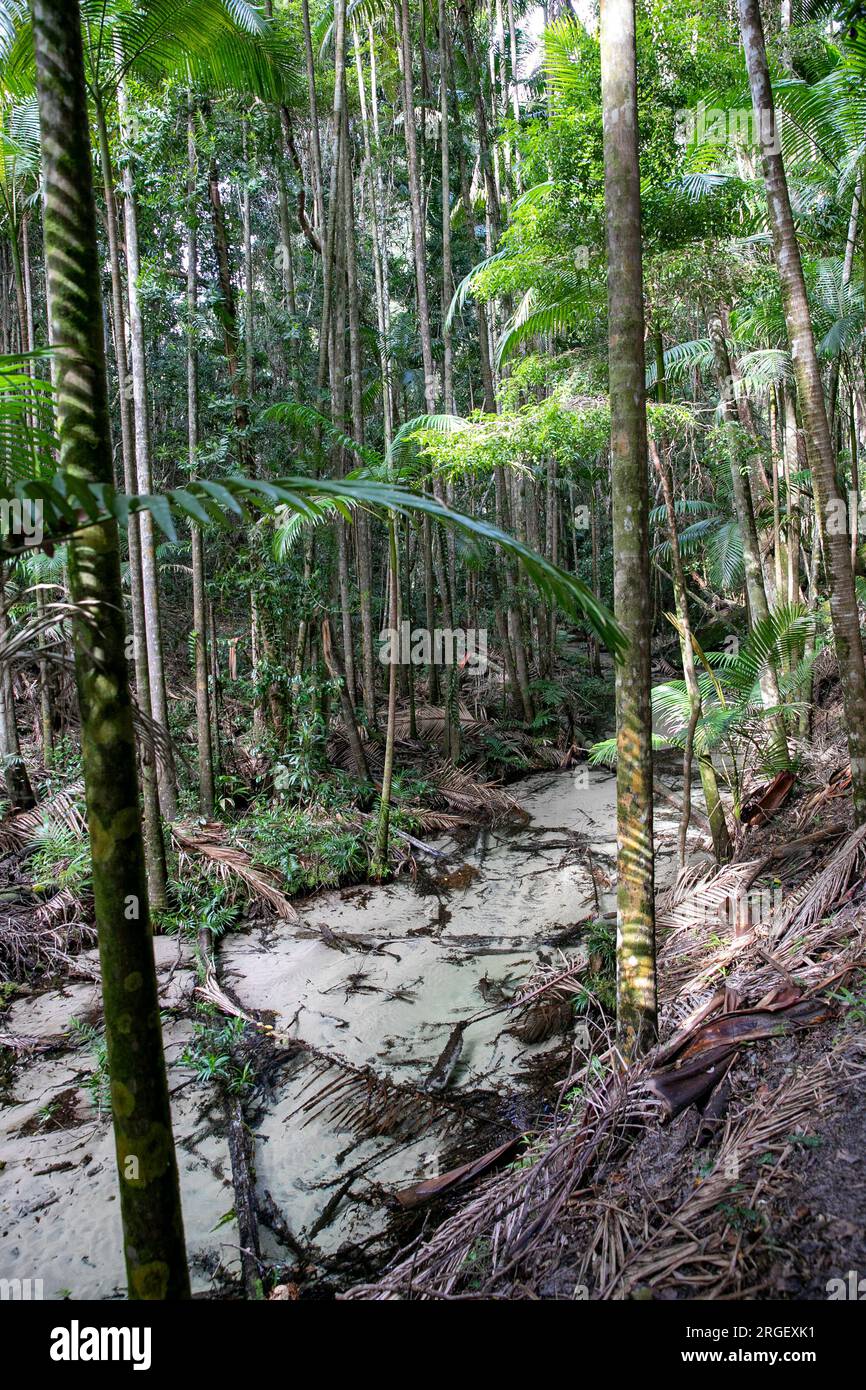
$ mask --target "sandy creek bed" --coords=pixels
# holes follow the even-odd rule
[[[558,934],[595,912],[590,856],[603,911],[612,909],[614,781],[609,773],[583,770],[536,774],[512,789],[531,818],[522,826],[480,830],[472,845],[436,842],[447,857],[427,864],[421,881],[327,891],[300,903],[301,925],[272,922],[224,937],[219,947],[219,976],[248,1010],[271,1010],[278,1025],[311,1044],[397,1080],[421,1081],[430,1071],[457,1021],[481,1010],[500,984],[510,993],[541,962],[559,960]],[[95,1063],[81,1046],[18,1063],[0,1111],[0,1278],[42,1279],[45,1299],[123,1297],[124,1283],[118,1198],[110,1121],[96,1114],[83,1083]],[[369,1238],[388,1220],[382,1207],[362,1201],[367,1183],[397,1188],[436,1171],[441,1144],[435,1128],[407,1146],[379,1138],[358,1143],[324,1114],[305,1125],[293,1111],[325,1081],[292,1062],[276,1072],[266,1095],[253,1110],[258,1188],[268,1190],[294,1233],[307,1232],[354,1167],[372,1163],[353,1190],[362,1200],[342,1200],[332,1221],[316,1238],[322,1251]],[[187,1018],[166,1017],[165,1036],[186,1230],[195,1290],[208,1290],[218,1270],[237,1270],[236,1244],[230,1167],[217,1098],[179,1063],[192,1031]],[[528,1047],[502,1031],[509,1021],[501,1015],[470,1027],[451,1088],[514,1092],[514,1065],[551,1043]],[[62,988],[16,1001],[2,1025],[12,1034],[58,1035],[76,1018],[97,1018],[99,984],[74,980]],[[163,1006],[188,1004],[194,984],[190,950],[173,938],[154,939]],[[675,812],[657,803],[656,828],[660,872],[670,865],[675,843]],[[262,1230],[264,1252],[282,1259],[271,1235]],[[565,954],[581,949],[575,937]]]

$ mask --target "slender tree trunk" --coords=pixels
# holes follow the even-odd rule
[[[432,414],[436,408],[436,384],[428,294],[428,276],[426,258],[426,242],[420,169],[418,157],[413,82],[413,58],[409,0],[401,0],[400,38],[403,64],[403,97],[404,129],[410,201],[410,216],[415,273],[416,297],[424,376],[425,411]]]
[[[203,539],[200,528],[193,523],[191,529],[193,605],[193,626],[195,637],[195,689],[199,784],[199,808],[202,816],[211,820],[214,812],[214,783],[208,665],[207,608]],[[198,440],[198,359],[196,346],[198,293],[198,257],[196,208],[197,176],[194,113],[190,102],[187,118],[187,151],[188,155],[187,200],[187,373],[188,463],[191,478],[196,475]]]
[[[105,206],[110,275],[115,362],[118,381],[118,395],[124,487],[129,496],[138,492],[136,466],[132,384],[128,369],[126,338],[126,314],[119,245],[119,229],[109,137],[103,105],[97,98],[95,108]],[[156,752],[143,742],[140,751],[145,844],[149,898],[152,909],[164,907],[166,902],[166,864],[158,786]],[[140,708],[148,715],[151,711],[150,680],[144,594],[142,574],[140,518],[136,514],[130,518],[127,530],[136,694]],[[46,283],[46,300],[50,310],[50,284]]]
[[[24,315],[21,321],[22,350],[26,353],[31,352],[35,343],[31,266],[29,238],[29,215],[24,215],[21,220],[20,228],[21,250],[21,285],[23,293]],[[53,744],[53,706],[50,673],[48,661],[41,657],[38,665],[39,679],[40,725],[43,767],[50,767]],[[35,599],[37,615],[41,622],[45,614],[45,592],[37,585]],[[37,638],[37,646],[40,651],[44,650],[45,640],[41,629]],[[35,426],[38,422],[35,409],[30,415],[31,424]]]
[[[392,636],[399,631],[399,595],[398,558],[394,518],[389,516],[389,545],[390,567],[389,598],[389,623],[392,635],[389,669],[387,728],[375,854],[371,872],[383,876],[387,873],[390,818],[390,800],[393,776],[396,717],[398,657],[397,645]]]
[[[345,161],[343,206],[344,210],[349,335],[352,436],[357,444],[364,445],[365,430],[362,394],[361,310],[350,153],[346,135],[347,157]],[[372,604],[372,581],[371,524],[369,515],[362,510],[356,517],[355,528],[361,633],[363,702],[366,719],[372,728],[376,724],[375,661]]]
[[[775,113],[758,0],[738,0],[740,23],[756,119],[761,135],[763,172],[767,191],[776,262],[781,285],[789,341],[815,495],[816,513],[830,591],[830,607],[841,679],[851,767],[855,818],[858,824],[866,821],[866,673],[859,622],[845,502],[840,495],[799,246],[796,235],[782,156],[774,143]]]
[[[605,206],[608,264],[608,321],[614,552],[617,558],[614,581],[614,611],[629,644],[616,672],[617,740],[617,838],[618,844],[617,1019],[621,1042],[628,1055],[641,1051],[658,1035],[655,955],[651,714],[649,528],[640,188],[637,134],[637,92],[634,0],[602,0],[600,36],[605,176]]]
[[[692,735],[702,714],[702,704],[696,668],[684,570],[678,536],[672,474],[670,464],[649,438],[650,454],[661,485],[666,512],[668,535],[671,547],[671,568],[685,682],[691,709],[690,727]],[[710,753],[698,754],[698,765],[717,864],[727,861],[731,854],[731,843],[724,808],[720,797],[716,773]],[[690,764],[684,771],[684,780],[690,790]],[[684,815],[684,823],[687,829],[687,819]]]
[[[446,5],[445,0],[438,0],[438,27],[440,74],[440,134],[442,225],[442,328],[443,350],[443,399],[445,413],[454,413],[453,352],[452,336],[447,317],[453,290],[451,232],[450,165],[449,109],[448,92],[449,39]]]
[[[0,662],[0,760],[10,806],[13,811],[29,810],[35,806],[36,802],[26,765],[21,753],[12,672],[7,662]],[[7,643],[9,630],[9,621],[4,592],[3,567],[0,563],[0,649]]]
[[[189,1284],[149,920],[130,693],[127,674],[117,526],[111,521],[83,527],[69,545],[70,590],[75,603],[90,602],[99,619],[96,630],[76,624],[74,640],[96,923],[98,927],[104,1013],[130,1299],[188,1298]],[[58,347],[57,427],[62,468],[110,488],[113,483],[95,215],[79,12],[76,0],[32,0],[45,191],[45,245],[52,304],[51,342]]]
[[[165,735],[165,753],[158,763],[159,800],[163,815],[170,821],[176,818],[176,776],[171,753],[166,685],[165,678],[154,521],[150,511],[143,511],[139,518],[140,556],[149,679],[150,713]],[[146,353],[139,289],[140,264],[137,207],[131,165],[127,159],[123,172],[124,199],[133,404],[137,485],[140,494],[152,494],[153,490]],[[126,122],[126,101],[123,83],[117,88],[122,127]]]

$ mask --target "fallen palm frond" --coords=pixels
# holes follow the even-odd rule
[[[469,1183],[503,1161],[514,1156],[523,1142],[523,1136],[516,1136],[479,1157],[435,1177],[422,1180],[397,1192],[396,1199],[405,1208],[411,1209]]]
[[[436,788],[436,794],[451,808],[458,812],[479,813],[494,821],[524,814],[518,802],[496,783],[483,780],[480,774],[471,768],[458,768],[448,761],[434,766],[426,775]]]
[[[81,973],[81,968],[72,958],[79,952],[95,945],[97,937],[88,901],[65,887],[37,906],[18,904],[5,907],[0,913],[0,981],[16,980],[32,982],[39,975],[52,976],[63,972]],[[95,978],[97,973],[95,966],[85,972]]]
[[[625,1136],[658,1112],[642,1083],[642,1067],[627,1073],[609,1067],[614,1055],[609,1050],[568,1080],[575,1102],[561,1110],[549,1132],[530,1144],[520,1162],[503,1174],[487,1179],[473,1198],[443,1223],[425,1243],[417,1245],[375,1284],[357,1287],[345,1296],[350,1299],[379,1300],[450,1297],[460,1293],[471,1279],[474,1294],[489,1295],[496,1289],[544,1278],[538,1252],[571,1200],[583,1188],[599,1162],[617,1148]]]
[[[443,706],[421,705],[416,707],[414,714],[416,735],[419,739],[431,741],[444,741],[449,725],[455,720]],[[459,721],[462,737],[479,735],[497,727],[495,722],[475,714],[464,705],[460,705],[454,714]],[[412,725],[409,713],[399,712],[396,719],[396,737],[402,740],[409,739]]]
[[[250,855],[236,846],[226,843],[224,827],[218,823],[210,823],[200,827],[172,826],[172,835],[178,847],[181,861],[195,857],[209,865],[222,881],[230,884],[234,880],[240,880],[253,896],[265,901],[282,920],[296,922],[300,920],[286,893],[281,889],[275,875],[269,871],[255,866]]]
[[[379,1075],[370,1067],[357,1066],[299,1038],[290,1037],[273,1026],[256,1019],[226,994],[219,984],[212,960],[206,958],[204,982],[195,990],[198,995],[228,1015],[241,1019],[279,1044],[290,1047],[313,1073],[305,1091],[323,1077],[327,1078],[321,1086],[300,1102],[288,1119],[299,1117],[305,1125],[326,1113],[331,1124],[361,1137],[389,1137],[404,1140],[418,1138],[435,1125],[445,1134],[460,1128],[471,1118],[465,1097],[457,1101],[444,1099],[410,1083],[396,1082]]]
[[[558,1033],[568,1032],[574,1024],[574,999],[583,989],[579,978],[587,969],[587,955],[583,950],[578,956],[570,960],[560,953],[560,965],[543,965],[536,969],[506,1007],[514,1010],[519,1016],[509,1030],[518,1040],[527,1045],[532,1045],[546,1041]]]
[[[815,998],[800,998],[796,990],[779,989],[761,1008],[729,1010],[717,1018],[706,1018],[665,1050],[666,1065],[650,1073],[646,1085],[661,1101],[669,1118],[674,1116],[691,1104],[705,1099],[719,1083],[739,1048],[746,1043],[777,1036],[814,1026],[830,1017],[831,1009],[828,1001]]]
[[[414,806],[405,806],[401,808],[405,814],[411,818],[419,828],[427,833],[434,832],[442,832],[447,833],[476,823],[470,816],[460,815],[430,808]]]
[[[857,831],[838,850],[831,850],[828,863],[815,874],[814,857],[843,832],[840,826],[832,826],[778,845],[760,859],[731,864],[714,873],[685,873],[661,902],[656,921],[662,940],[659,956],[659,986],[667,1023],[679,1027],[685,1014],[697,1007],[736,970],[736,986],[744,998],[747,990],[755,1000],[779,982],[779,976],[796,972],[799,984],[815,986],[827,971],[814,955],[833,944],[841,965],[856,957],[861,949],[860,931],[840,918],[825,920],[833,908],[839,906],[857,865],[866,851],[863,832]],[[781,889],[777,880],[761,883],[769,874],[783,871],[788,887]]]
[[[768,784],[756,790],[741,807],[739,818],[742,824],[762,824],[769,820],[781,807],[789,797],[796,784],[796,778],[790,770],[784,768]]]
[[[604,1242],[610,1224],[605,1203],[596,1205],[600,1214],[577,1277],[593,1289],[593,1297],[604,1300],[626,1298],[645,1288],[660,1297],[665,1289],[689,1290],[692,1297],[715,1298],[734,1293],[755,1277],[753,1257],[765,1232],[761,1209],[773,1184],[782,1180],[785,1163],[793,1149],[797,1131],[803,1133],[813,1127],[817,1110],[848,1083],[838,1056],[829,1055],[798,1077],[786,1079],[772,1095],[755,1095],[735,1119],[729,1116],[712,1166],[672,1210],[664,1210],[637,1191],[631,1209],[619,1212],[617,1243]]]
[[[476,1192],[426,1240],[401,1258],[377,1283],[352,1290],[346,1297],[358,1299],[453,1298],[470,1289],[472,1297],[573,1297],[575,1288],[590,1288],[593,1298],[619,1298],[643,1287],[687,1289],[702,1297],[716,1297],[756,1276],[751,1251],[760,1234],[755,1205],[784,1165],[793,1129],[808,1124],[818,1102],[841,1083],[837,1058],[825,1058],[805,1074],[786,1082],[769,1099],[762,1090],[733,1117],[723,1118],[728,1101],[721,1088],[709,1101],[701,1127],[711,1133],[723,1128],[720,1148],[708,1175],[671,1210],[640,1195],[640,1155],[632,1189],[608,1191],[604,1176],[620,1172],[631,1142],[666,1109],[676,1111],[658,1078],[671,1078],[704,1093],[728,1071],[739,1044],[814,1025],[829,1015],[828,1003],[816,996],[863,960],[864,932],[855,909],[838,911],[866,851],[866,831],[858,831],[833,850],[841,828],[832,826],[774,847],[761,859],[730,865],[712,874],[683,874],[662,905],[657,919],[665,937],[659,958],[663,1030],[674,1038],[654,1056],[623,1071],[613,1048],[588,1062],[561,1087],[568,1099],[516,1168],[484,1180]],[[771,898],[772,910],[754,914],[743,901],[771,865],[783,864],[786,879],[808,871],[829,842],[827,862],[787,899]],[[762,1158],[750,1197],[742,1195],[739,1174]],[[583,1250],[582,1263],[560,1271],[566,1250]],[[671,1065],[651,1076],[662,1060]],[[765,1155],[779,1156],[769,1168]]]
[[[0,849],[9,850],[30,846],[36,835],[47,825],[57,825],[82,838],[88,833],[83,807],[83,781],[77,780],[29,810],[16,812],[5,817],[0,823]]]
[[[800,932],[814,925],[838,904],[852,879],[866,865],[866,824],[855,830],[837,849],[828,863],[811,877],[788,901],[774,923],[774,935],[777,941],[794,925]]]

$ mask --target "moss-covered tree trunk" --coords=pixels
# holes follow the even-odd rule
[[[69,546],[70,591],[75,602],[90,604],[93,625],[77,625],[74,640],[96,919],[98,926],[104,1009],[129,1296],[134,1299],[187,1298],[189,1285],[149,921],[130,693],[128,683],[117,528],[114,521],[86,526]],[[106,485],[112,482],[100,283],[78,0],[32,0],[45,193],[45,244],[51,304],[51,340],[58,350],[57,422],[61,469]]]
[[[750,82],[753,107],[760,135],[763,171],[768,201],[776,264],[780,279],[788,337],[815,497],[816,513],[830,591],[830,608],[841,679],[851,767],[854,808],[857,824],[866,821],[866,673],[851,559],[846,507],[837,482],[834,454],[804,277],[782,155],[775,140],[775,111],[758,0],[738,0],[740,26]]]
[[[617,1018],[621,1044],[628,1054],[636,1054],[656,1039],[657,1009],[655,948],[650,660],[651,590],[649,567],[647,438],[645,395],[644,325],[636,87],[635,0],[602,0],[600,37],[604,143],[606,232],[608,263],[609,363],[615,614],[629,644],[616,672],[617,762],[618,921],[617,938]]]

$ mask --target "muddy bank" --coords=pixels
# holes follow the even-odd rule
[[[272,1022],[282,1035],[246,1108],[254,1136],[257,1189],[269,1192],[291,1231],[327,1255],[351,1243],[372,1264],[387,1252],[380,1240],[391,1221],[387,1194],[418,1178],[435,1174],[460,1135],[448,1115],[449,1098],[473,1097],[475,1109],[514,1129],[527,1122],[518,1104],[527,1064],[563,1043],[562,1036],[531,1045],[515,1037],[501,1012],[467,1027],[460,1056],[441,1095],[444,1121],[369,1138],[355,1122],[358,1101],[338,1062],[423,1089],[456,1024],[505,1000],[541,966],[566,963],[580,951],[581,923],[613,911],[615,784],[611,774],[579,768],[573,772],[532,775],[514,789],[529,817],[525,825],[481,831],[468,841],[439,840],[437,858],[425,860],[417,879],[318,894],[299,904],[300,924],[273,921],[227,936],[219,945],[219,977],[245,1009]],[[110,1122],[94,1108],[94,1055],[71,1030],[73,1019],[99,1023],[98,984],[76,980],[57,990],[16,1001],[3,1018],[2,1031],[60,1043],[50,1053],[22,1055],[4,1082],[0,1135],[0,1277],[42,1278],[45,1298],[106,1298],[123,1296],[124,1274]],[[195,1078],[181,1060],[192,1036],[194,974],[191,948],[169,937],[155,940],[187,1235],[196,1291],[215,1291],[238,1274],[237,1237],[222,1108],[214,1088]],[[661,864],[671,866],[676,840],[676,813],[662,801],[657,805],[657,845]],[[306,1042],[338,1065],[324,1068],[313,1054],[298,1053],[285,1038]],[[263,1257],[283,1261],[287,1252],[263,1229]]]

